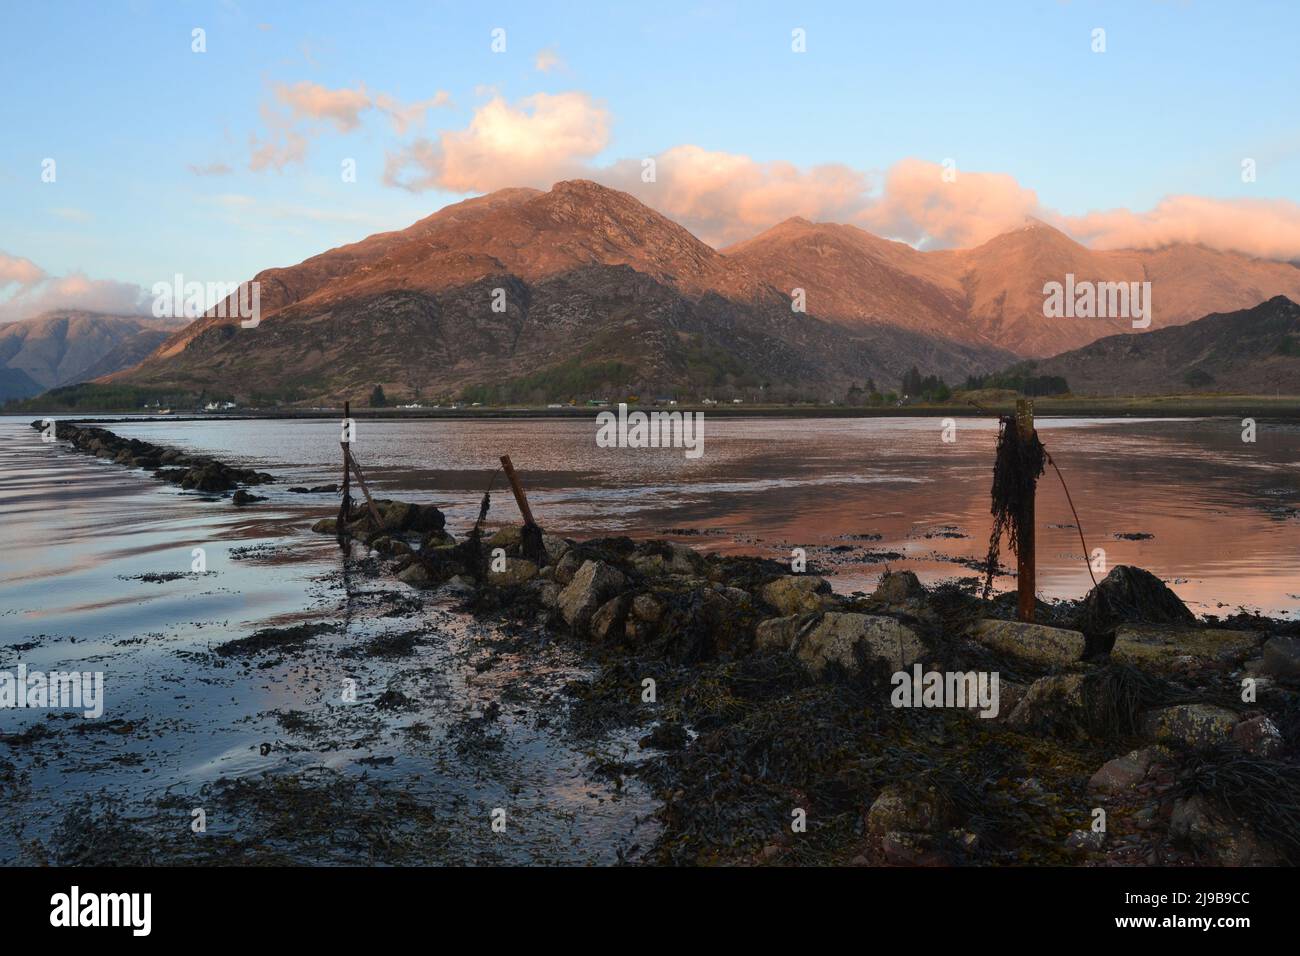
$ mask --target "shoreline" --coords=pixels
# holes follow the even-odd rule
[[[1138,417],[1258,417],[1283,420],[1300,420],[1300,396],[1183,396],[1123,398],[1065,398],[1043,397],[1032,399],[1038,417],[1113,418]],[[977,418],[1014,413],[1015,399],[979,397],[980,409],[963,402],[882,407],[823,405],[749,405],[684,403],[676,405],[633,403],[628,407],[645,411],[702,412],[707,416],[726,418],[883,418],[938,417]],[[353,418],[408,420],[590,419],[602,411],[617,410],[617,401],[601,405],[554,408],[527,406],[444,409],[414,409],[354,407],[351,413]],[[134,421],[142,417],[171,421],[310,419],[339,419],[343,408],[283,409],[251,409],[231,414],[218,413],[166,415],[140,410],[79,410],[25,407],[11,411],[0,411],[4,416],[23,417],[33,414],[57,415],[77,421],[95,422]]]
[[[598,761],[590,771],[602,779],[636,778],[655,794],[660,833],[638,862],[665,864],[1042,865],[1256,864],[1300,861],[1300,835],[1279,822],[1290,806],[1274,782],[1300,787],[1300,702],[1295,667],[1300,625],[1254,616],[1196,620],[1164,585],[1141,570],[1119,565],[1084,602],[1038,603],[1038,625],[1013,622],[1014,594],[985,600],[958,584],[923,588],[910,572],[889,573],[871,595],[838,596],[815,574],[799,574],[771,559],[702,554],[680,543],[625,538],[565,539],[543,534],[539,554],[518,525],[458,541],[445,531],[436,508],[379,500],[380,528],[362,504],[350,516],[343,560],[409,591],[416,606],[449,602],[476,621],[494,622],[505,636],[498,644],[526,661],[554,645],[578,652],[596,669],[595,676],[566,685],[558,716],[574,736],[622,732],[641,737],[642,760]],[[921,664],[927,673],[997,675],[998,707],[986,717],[966,706],[899,706],[890,679]],[[293,660],[325,639],[315,632],[270,628],[213,649],[213,660],[234,658],[259,668],[269,655]],[[1214,781],[1246,780],[1260,799],[1244,802]],[[1109,831],[1099,836],[1091,825],[1098,805],[1109,813]],[[337,535],[333,519],[322,516],[312,530]],[[1251,702],[1240,697],[1246,678],[1259,688]],[[806,831],[791,830],[792,812],[805,814]],[[418,699],[388,703],[419,711]],[[361,812],[346,802],[335,813]]]

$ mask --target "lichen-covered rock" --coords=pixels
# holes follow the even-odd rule
[[[497,530],[484,541],[484,546],[488,548],[500,548],[508,550],[519,546],[522,539],[522,526],[505,526]]]
[[[315,522],[310,530],[315,533],[321,533],[332,534],[336,533],[337,527],[337,519],[333,518],[322,518]]]
[[[885,660],[892,671],[902,670],[921,659],[927,649],[914,629],[890,617],[854,613],[824,612],[814,625],[800,631],[795,648],[798,659],[815,675],[819,675],[832,661],[851,671],[857,670],[859,651],[869,658]]]
[[[559,608],[566,622],[577,632],[585,632],[595,612],[606,602],[625,587],[626,581],[621,573],[604,562],[586,560],[562,591],[559,598]]]
[[[1072,664],[1081,658],[1085,647],[1085,638],[1081,632],[1023,622],[991,619],[978,622],[970,632],[972,638],[986,647],[1031,663],[1047,666]]]
[[[1120,625],[1110,657],[1115,660],[1136,665],[1177,666],[1179,659],[1190,656],[1195,663],[1220,661],[1239,664],[1259,645],[1255,632],[1223,629],[1160,625],[1137,625]]]
[[[506,558],[504,571],[492,571],[490,563],[487,578],[489,583],[499,587],[517,587],[535,578],[538,573],[538,566],[533,562],[523,558]]]
[[[798,624],[807,617],[799,614],[783,617],[766,619],[757,625],[755,639],[755,649],[762,652],[780,651],[784,652],[793,650],[798,632]]]
[[[832,592],[830,584],[823,578],[810,575],[791,575],[778,578],[764,586],[761,593],[764,600],[784,615],[798,614],[824,609],[829,603],[828,599]]]
[[[873,802],[867,814],[868,831],[877,834],[891,831],[920,832],[937,832],[948,829],[956,822],[956,815],[950,800],[933,787],[925,789],[903,784],[892,784],[885,787]]]
[[[662,618],[664,611],[663,603],[649,593],[636,595],[632,602],[631,611],[638,620],[648,623],[656,623]]]
[[[555,567],[554,578],[560,585],[564,586],[568,585],[584,562],[584,558],[580,555],[577,549],[571,549],[564,554]]]
[[[1178,742],[1193,748],[1206,748],[1228,741],[1231,737],[1233,729],[1241,719],[1235,712],[1215,705],[1200,703],[1174,705],[1149,711],[1143,714],[1139,722],[1139,730],[1150,739]]]

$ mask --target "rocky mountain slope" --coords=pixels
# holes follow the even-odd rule
[[[295,267],[260,273],[262,320],[256,328],[241,328],[238,320],[207,316],[171,339],[140,366],[110,380],[136,385],[230,392],[254,400],[309,401],[365,394],[378,382],[391,398],[453,396],[474,388],[488,398],[549,400],[668,391],[843,396],[848,386],[871,377],[894,383],[912,364],[956,376],[1006,363],[1011,353],[982,343],[955,342],[924,331],[873,326],[852,329],[792,310],[790,296],[747,267],[704,244],[680,226],[624,193],[583,181],[559,183],[549,191],[508,190],[456,204],[398,233],[383,234],[315,257]]]
[[[1278,294],[1300,299],[1300,270],[1290,263],[1268,261],[1183,243],[1154,250],[1093,251],[1037,219],[972,249],[920,252],[905,244],[883,240],[855,227],[790,220],[724,252],[782,287],[807,288],[809,311],[850,327],[879,323],[1004,348],[1024,357],[1047,357],[1119,332],[1134,332],[1130,318],[1046,318],[1043,285],[1073,274],[1078,282],[1151,282],[1152,329],[1184,324],[1209,313],[1250,307]]]
[[[87,380],[122,370],[138,363],[184,324],[184,320],[159,319],[143,316],[113,315],[77,310],[53,311],[33,318],[0,325],[0,398],[20,398],[38,394],[47,389]]]
[[[1300,268],[1184,244],[1148,251],[1093,252],[1037,220],[973,249],[923,252],[849,226],[790,220],[721,253],[631,196],[587,181],[559,182],[550,190],[508,189],[452,205],[401,231],[379,234],[287,267],[260,272],[262,322],[252,330],[210,314],[169,339],[137,367],[105,377],[115,383],[222,394],[252,402],[315,402],[367,395],[377,383],[396,401],[471,396],[487,401],[549,401],[642,394],[841,398],[849,386],[873,379],[884,389],[896,387],[909,367],[955,380],[1008,365],[1015,358],[1051,356],[1132,328],[1131,318],[1049,318],[1044,315],[1044,284],[1073,274],[1080,282],[1151,282],[1153,330],[1183,324],[1214,310],[1244,309],[1279,293],[1300,300]],[[794,289],[806,290],[806,312],[790,308]]]
[[[1300,305],[1285,296],[1277,296],[1253,308],[1227,313],[1211,314],[1189,324],[1136,335],[1112,335],[1072,351],[1035,363],[1035,374],[1064,376],[1075,395],[1163,394],[1201,392],[1224,392],[1258,394],[1300,394]]]

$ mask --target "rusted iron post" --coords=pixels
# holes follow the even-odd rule
[[[536,525],[522,486],[515,471],[508,455],[502,455],[500,460],[503,471],[510,485],[516,501],[524,520],[525,525]]]
[[[1035,534],[1035,493],[1031,493],[1022,503],[1022,515],[1018,529],[1017,573],[1018,579],[1018,620],[1033,623],[1035,612],[1036,569]],[[1026,444],[1032,442],[1035,435],[1032,400],[1021,399],[1016,402],[1015,422],[1020,442]]]
[[[341,538],[346,532],[346,525],[350,516],[348,505],[350,494],[350,483],[349,442],[345,440],[348,436],[348,422],[350,418],[350,402],[345,400],[345,406],[341,444],[343,455],[343,470],[341,503],[336,522],[336,533]]]

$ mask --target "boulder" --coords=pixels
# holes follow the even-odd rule
[[[662,618],[664,611],[664,605],[651,594],[639,594],[632,600],[631,612],[638,620],[649,623],[656,623]]]
[[[618,595],[606,602],[592,615],[588,630],[591,638],[602,642],[616,639],[624,633],[624,627],[632,599],[627,595]]]
[[[1112,659],[1136,665],[1176,666],[1181,658],[1189,656],[1196,662],[1222,662],[1239,664],[1258,646],[1258,638],[1254,632],[1247,631],[1179,626],[1135,624],[1119,626],[1111,653]]]
[[[425,588],[433,586],[434,581],[429,572],[421,562],[414,561],[398,574],[398,579],[404,583],[417,588]]]
[[[626,586],[626,580],[621,573],[604,562],[587,559],[581,566],[559,595],[559,608],[565,620],[575,632],[585,632],[593,616],[598,609]]]
[[[334,518],[323,518],[314,523],[311,530],[316,533],[320,533],[335,534],[337,529],[337,520]]]
[[[1115,758],[1105,763],[1090,779],[1088,785],[1091,791],[1103,793],[1118,793],[1137,785],[1145,779],[1151,766],[1162,754],[1162,749],[1155,747],[1148,747],[1133,751],[1124,756]]]
[[[933,833],[946,830],[956,822],[954,810],[949,800],[934,787],[926,789],[900,784],[890,784],[883,789],[872,804],[867,815],[867,824],[869,832],[877,834],[893,831]]]
[[[521,558],[506,558],[505,569],[499,572],[489,570],[487,577],[489,583],[499,587],[516,587],[525,583],[536,577],[538,573],[538,567],[534,562]]]
[[[1227,741],[1231,738],[1234,727],[1242,720],[1238,714],[1225,708],[1205,703],[1192,703],[1175,705],[1144,712],[1139,721],[1139,731],[1150,739],[1178,742],[1193,748],[1207,748]]]
[[[1267,676],[1290,682],[1300,682],[1300,638],[1277,636],[1269,639],[1264,645],[1263,652],[1262,672]]]
[[[558,584],[568,585],[584,562],[584,559],[575,548],[567,551],[555,566],[554,577]]]
[[[424,534],[443,530],[446,522],[445,515],[437,507],[430,505],[412,505],[414,511],[407,529]]]
[[[1069,740],[1084,740],[1088,736],[1085,705],[1083,693],[1085,676],[1079,672],[1045,677],[1034,682],[1007,718],[1007,724],[1016,729],[1030,732],[1043,733]]]
[[[561,537],[543,532],[542,539],[548,565],[555,565],[566,555],[571,548],[570,543]]]
[[[1232,729],[1232,739],[1234,744],[1247,753],[1262,756],[1275,756],[1283,750],[1284,742],[1277,725],[1267,715],[1260,715],[1236,724]]]
[[[921,659],[927,649],[914,629],[891,617],[841,612],[824,612],[819,614],[799,614],[764,620],[757,625],[754,645],[756,650],[767,652],[793,652],[812,674],[820,675],[832,661],[851,671],[857,670],[860,650],[866,657],[884,660],[896,672]]]
[[[485,540],[484,545],[488,549],[497,548],[509,549],[518,547],[522,540],[522,526],[506,526],[497,530]]]
[[[879,581],[871,597],[891,605],[904,604],[924,597],[926,592],[914,572],[905,571],[886,571]]]
[[[1084,635],[1080,632],[1024,622],[988,619],[978,622],[970,632],[974,640],[992,649],[1028,662],[1044,666],[1066,665],[1079,661],[1086,645]]]
[[[832,592],[830,584],[823,578],[810,575],[791,575],[778,578],[764,586],[761,593],[764,600],[784,615],[789,615],[821,610],[830,603],[828,599]]]
[[[1224,809],[1215,805],[1202,795],[1193,795],[1175,800],[1169,823],[1169,833],[1175,840],[1188,844],[1205,857],[1208,862],[1221,866],[1280,866],[1284,861],[1280,854]]]
[[[1118,564],[1084,599],[1081,615],[1081,629],[1090,634],[1110,634],[1122,623],[1135,623],[1193,625],[1195,617],[1178,596],[1153,574],[1140,568]]]
[[[815,617],[804,615],[793,615],[785,617],[771,618],[759,623],[756,630],[755,643],[756,650],[769,652],[773,651],[788,652],[794,649],[801,621],[815,622]]]

